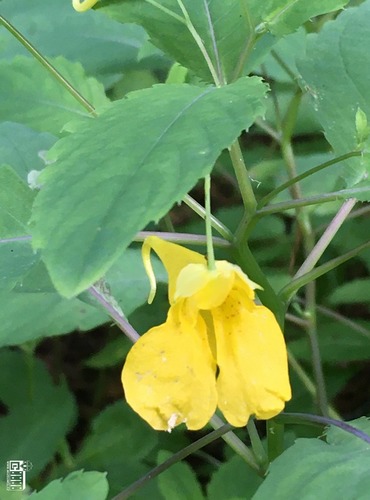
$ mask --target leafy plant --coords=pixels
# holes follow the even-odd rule
[[[133,498],[234,500],[243,499],[337,497],[339,485],[345,497],[366,498],[370,439],[368,389],[361,383],[370,355],[369,283],[370,259],[369,222],[370,0],[266,0],[89,0],[69,2],[57,0],[46,6],[42,0],[2,0],[0,43],[0,326],[0,376],[1,498]],[[157,409],[171,434],[152,429],[126,403],[119,375],[129,351],[141,384],[141,366],[153,366],[153,380],[161,376],[159,387],[181,378],[178,411],[167,416],[162,402]],[[203,430],[187,431],[185,414],[211,371],[212,398],[220,397],[224,358],[237,330],[238,346],[226,363],[235,382],[220,407],[228,421],[241,422],[225,410],[228,396],[236,391],[236,401],[246,401],[246,411],[269,420],[250,419],[235,428],[217,411]],[[164,330],[190,334],[192,318],[196,318],[195,338],[201,347],[184,373],[180,365],[193,346],[186,340],[174,354],[169,373],[163,366],[149,335]],[[289,397],[279,378],[284,369],[272,352],[272,332],[284,332],[293,399],[268,414],[260,383],[284,404]],[[27,473],[27,490],[9,491],[7,461],[26,460],[34,466]],[[222,303],[236,299],[260,319],[238,324],[228,316],[216,322]],[[148,243],[159,239],[182,246],[157,245],[159,259],[152,257],[158,288],[153,305],[145,304],[154,279],[148,264]],[[229,343],[221,344],[217,329],[230,329]],[[152,394],[146,393],[139,405],[152,409]],[[268,344],[261,352],[254,348],[257,337]],[[172,324],[181,303],[189,309]],[[249,351],[240,339],[249,333]],[[172,349],[174,335],[163,346]],[[199,306],[206,295],[211,305]],[[251,351],[258,354],[243,364]],[[210,357],[203,356],[201,349],[209,349]],[[155,419],[145,418],[156,429]]]

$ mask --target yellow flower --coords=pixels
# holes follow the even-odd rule
[[[98,1],[99,0],[81,0],[72,0],[72,5],[75,10],[79,12],[83,12],[92,8]]]
[[[147,238],[143,245],[143,259],[154,290],[155,280],[150,263],[150,250],[154,249],[168,271],[170,309],[165,323],[151,329],[141,337],[129,352],[122,373],[122,381],[127,401],[132,408],[156,430],[169,430],[184,422],[190,431],[200,429],[209,421],[218,406],[228,422],[235,426],[245,426],[251,414],[261,419],[269,419],[281,412],[291,395],[288,373],[286,348],[281,330],[272,312],[265,307],[254,303],[254,289],[259,287],[246,276],[239,267],[226,261],[216,261],[216,270],[208,270],[205,257],[188,249],[153,236]]]

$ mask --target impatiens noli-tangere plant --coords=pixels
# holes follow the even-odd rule
[[[370,0],[71,0],[42,1],[2,0],[0,47],[0,298],[0,442],[0,497],[7,500],[18,490],[19,498],[55,498],[192,500],[365,498],[369,497],[370,429],[366,381],[370,347],[370,253],[369,230]]]

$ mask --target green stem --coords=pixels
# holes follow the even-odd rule
[[[96,117],[97,115],[93,106],[70,84],[59,72],[23,35],[9,22],[2,16],[0,14],[0,23],[36,58],[47,70],[72,96],[92,115]]]
[[[207,250],[207,261],[208,269],[211,271],[216,269],[214,251],[212,238],[211,211],[211,179],[209,174],[205,178],[204,186],[205,200],[205,207],[206,213],[205,224],[206,228]]]
[[[301,287],[334,269],[345,262],[358,255],[361,251],[365,249],[370,248],[370,241],[369,241],[338,257],[333,259],[298,278],[293,280],[287,285],[280,290],[279,294],[278,294],[282,301],[289,303],[292,298],[295,294]]]
[[[226,240],[230,242],[234,241],[234,237],[230,230],[215,217],[212,214],[210,218],[211,220],[211,224],[214,229]],[[183,202],[205,221],[206,217],[206,211],[204,207],[203,207],[195,200],[189,195],[187,195],[183,198]]]
[[[322,415],[327,415],[328,409],[328,400],[318,339],[317,330],[316,305],[316,284],[314,280],[306,284],[305,295],[305,316],[307,320],[307,325],[305,329],[310,343],[311,355],[313,370],[316,383],[317,393],[317,401],[318,407]],[[302,95],[301,90],[298,88],[290,103],[283,122],[281,149],[290,179],[293,179],[297,177],[295,158],[292,145],[292,136],[295,126]],[[308,258],[312,253],[315,247],[315,236],[312,226],[309,214],[304,208],[296,208],[296,216],[298,227],[303,238],[305,258]],[[290,191],[293,199],[300,199],[302,196],[299,183],[296,182],[290,186]]]
[[[254,420],[250,418],[247,424],[247,430],[250,438],[253,451],[257,461],[261,469],[266,470],[268,463],[268,457],[264,448],[256,427]]]
[[[355,151],[348,153],[332,159],[310,169],[305,172],[290,179],[272,191],[258,202],[258,208],[260,209],[266,205],[281,192],[302,180],[330,166],[346,160],[347,159],[353,157],[361,156],[362,153],[358,151]]]
[[[256,461],[254,455],[244,443],[232,432],[227,433],[222,435],[223,440],[229,445],[231,449],[237,453],[245,462],[261,476],[264,477],[264,470],[262,470]],[[211,419],[210,423],[214,429],[222,428],[224,423],[220,417],[215,414]]]
[[[298,208],[319,204],[351,198],[356,198],[356,195],[369,194],[369,186],[363,186],[356,188],[356,187],[310,197],[292,200],[284,202],[273,204],[256,211],[256,216],[260,217]]]
[[[315,401],[317,397],[317,390],[313,382],[290,350],[288,348],[288,357],[289,365],[293,371],[294,371],[305,387]],[[340,421],[341,417],[331,405],[328,405],[328,415],[333,418],[339,419]]]
[[[177,233],[157,231],[142,231],[137,233],[133,240],[133,241],[138,242],[142,242],[149,236],[157,236],[166,240],[171,241],[177,243],[181,245],[196,245],[207,246],[207,240],[206,236],[202,235],[187,233]],[[221,238],[217,237],[212,238],[213,245],[217,247],[231,249],[231,243]]]
[[[138,480],[122,491],[111,500],[125,500],[131,497],[136,492],[154,478],[175,464],[186,458],[186,457],[228,433],[232,427],[230,424],[226,424],[216,429],[173,455],[168,459],[150,471]]]
[[[219,78],[217,72],[205,46],[201,37],[197,31],[191,20],[187,10],[185,6],[181,0],[176,0],[184,16],[186,25],[189,31],[193,37],[204,58],[206,62],[213,79],[216,86],[221,86],[222,83]]]
[[[247,218],[252,218],[256,211],[257,204],[247,169],[244,160],[238,140],[233,143],[229,150],[231,159],[240,190]]]
[[[271,51],[271,55],[291,79],[295,84],[297,80],[297,75],[293,72],[276,51],[272,49]]]

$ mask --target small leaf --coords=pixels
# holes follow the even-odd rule
[[[262,478],[257,475],[256,472],[249,468],[243,459],[238,455],[234,455],[233,457],[222,464],[212,476],[211,480],[207,487],[208,495],[208,500],[220,500],[224,499],[231,500],[244,500],[252,497],[256,490],[262,482]]]
[[[29,498],[33,500],[60,500],[64,499],[73,500],[106,500],[108,494],[109,486],[106,477],[106,473],[91,471],[84,472],[83,470],[71,472],[65,479],[58,479],[51,482],[44,488],[37,492],[32,493]]]
[[[204,500],[200,485],[192,468],[185,462],[178,462],[162,473],[158,477],[158,482],[159,488],[165,500],[190,500]],[[159,452],[157,463],[161,464],[173,455],[169,452],[163,450]]]

